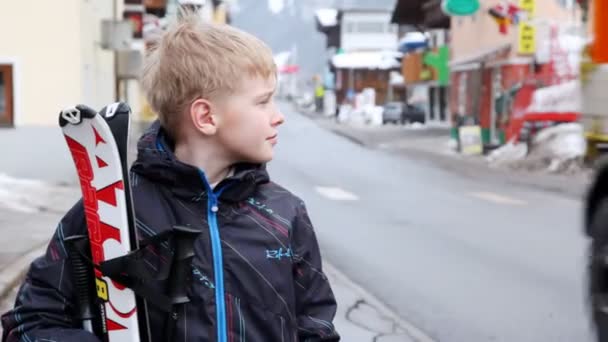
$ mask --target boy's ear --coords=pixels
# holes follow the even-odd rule
[[[190,117],[193,124],[196,129],[202,133],[206,135],[214,135],[217,130],[217,124],[213,115],[212,110],[212,104],[208,100],[202,99],[197,99],[191,104],[190,109]]]

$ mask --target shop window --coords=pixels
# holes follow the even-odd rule
[[[13,69],[12,65],[0,64],[0,126],[13,126],[13,119],[14,115],[13,110]]]

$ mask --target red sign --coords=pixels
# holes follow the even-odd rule
[[[299,66],[297,65],[285,65],[279,69],[279,73],[286,74],[291,74],[299,72]]]
[[[123,18],[131,21],[133,28],[133,38],[138,39],[142,39],[143,37],[143,12],[139,11],[124,11],[123,14]]]

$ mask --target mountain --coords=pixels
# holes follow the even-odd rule
[[[320,8],[385,8],[390,10],[394,9],[395,0],[242,0],[234,1],[231,7],[232,24],[233,25],[253,34],[265,41],[272,49],[275,54],[285,51],[290,51],[295,44],[297,62],[301,69],[301,77],[307,78],[316,73],[320,73],[325,63],[325,36],[316,31],[314,12]]]

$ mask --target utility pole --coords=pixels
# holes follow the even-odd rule
[[[120,83],[118,75],[118,57],[117,50],[113,49],[112,53],[113,53],[114,75],[114,88],[115,100],[116,102],[120,101]],[[112,18],[115,23],[119,22],[118,21],[117,8],[117,1],[119,0],[113,0],[112,7],[112,13],[113,17]]]

